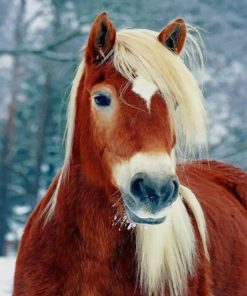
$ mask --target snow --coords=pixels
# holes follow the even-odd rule
[[[20,223],[14,220],[11,220],[10,222],[10,226],[11,232],[13,235],[15,239],[19,241],[21,238],[24,230],[24,226],[23,223]]]
[[[21,206],[16,206],[13,208],[13,212],[14,211],[16,215],[24,215],[30,213],[31,209],[31,206],[27,205],[23,205]]]
[[[11,296],[13,281],[15,265],[15,258],[13,257],[0,257],[0,296]]]

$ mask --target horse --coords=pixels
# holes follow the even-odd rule
[[[48,190],[29,218],[19,247],[15,274],[13,296],[49,296],[53,295],[74,296],[149,296],[153,295],[188,296],[247,296],[247,173],[226,163],[194,158],[206,144],[206,116],[204,99],[200,88],[187,61],[200,63],[202,52],[200,39],[196,37],[196,28],[189,25],[181,18],[172,21],[159,32],[143,29],[123,29],[117,32],[107,13],[103,12],[93,22],[81,61],[72,84],[67,115],[67,131],[64,163]]]

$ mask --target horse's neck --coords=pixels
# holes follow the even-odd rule
[[[107,194],[101,189],[88,182],[78,167],[72,167],[69,171],[69,175],[65,177],[62,185],[57,206],[60,208],[56,210],[57,215],[61,215],[61,221],[67,221],[68,232],[72,227],[76,227],[80,230],[81,240],[86,243],[82,245],[84,253],[88,253],[96,259],[106,260],[110,258],[117,248],[121,248],[121,245],[126,244],[124,229],[119,229],[121,225],[115,225],[114,217],[116,213],[116,209],[114,209],[108,200]]]
[[[55,212],[51,219],[55,219],[47,224],[47,231],[51,233],[51,237],[56,237],[55,241],[59,243],[59,247],[55,252],[55,259],[62,258],[59,264],[64,265],[64,270],[68,270],[68,280],[65,286],[66,291],[64,295],[124,295],[134,295],[135,284],[134,286],[135,273],[134,260],[126,260],[126,258],[134,258],[135,252],[135,248],[133,244],[132,233],[119,225],[115,225],[114,217],[116,209],[112,207],[105,192],[87,181],[83,176],[80,168],[71,167],[67,176],[63,177],[58,196]],[[52,244],[52,252],[54,252],[54,248]]]

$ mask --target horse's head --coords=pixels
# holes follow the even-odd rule
[[[178,196],[179,190],[179,182],[176,176],[174,147],[176,143],[178,125],[175,118],[175,112],[182,114],[187,107],[189,113],[194,106],[184,101],[191,95],[200,96],[200,92],[195,82],[179,56],[186,38],[186,24],[181,18],[167,25],[159,34],[146,30],[123,30],[117,33],[106,13],[102,13],[94,21],[85,50],[85,58],[84,73],[80,81],[77,95],[75,129],[74,137],[80,141],[78,145],[82,147],[80,153],[86,176],[94,183],[105,187],[112,192],[113,187],[121,193],[123,203],[117,201],[117,194],[109,194],[111,201],[119,206],[121,213],[124,208],[131,222],[153,224],[162,223],[165,219],[167,212]],[[181,128],[187,131],[190,120],[186,119]],[[195,134],[202,123],[198,120],[199,127],[195,125]],[[199,106],[193,112],[198,111]]]

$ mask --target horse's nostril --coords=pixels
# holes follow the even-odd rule
[[[179,183],[176,177],[174,176],[173,176],[169,178],[164,185],[161,190],[161,194],[160,194],[162,199],[168,203],[172,203],[176,198],[178,194],[179,187]]]
[[[136,178],[131,184],[131,193],[135,196],[140,196],[140,195],[142,192],[142,185],[144,181],[144,179],[142,178]]]
[[[138,173],[132,180],[130,188],[130,191],[132,195],[132,197],[138,201],[144,202],[145,201],[149,200],[153,200],[157,198],[158,197],[156,193],[155,186],[155,185],[148,176],[147,174],[143,173]]]

